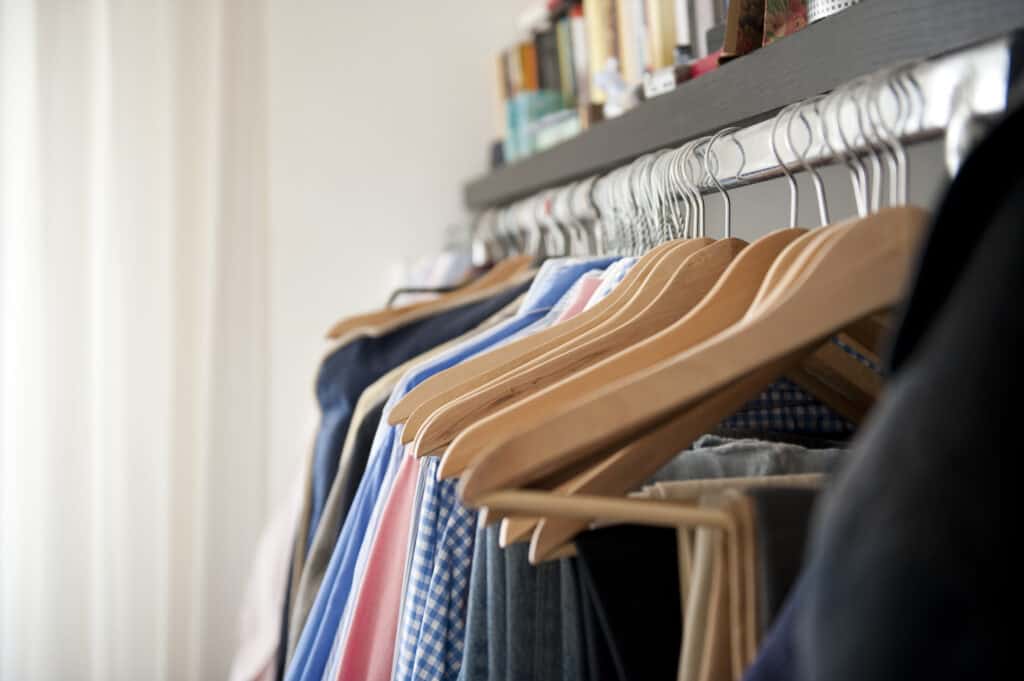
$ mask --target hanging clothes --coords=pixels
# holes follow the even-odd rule
[[[1001,675],[1007,647],[1000,637],[1001,578],[997,572],[1006,562],[1001,526],[1001,453],[1016,450],[1014,383],[1023,368],[1018,351],[1024,341],[1024,315],[1016,297],[1024,283],[1020,254],[1024,252],[1024,178],[1011,161],[1024,139],[1024,107],[1008,117],[967,160],[945,198],[932,229],[890,358],[892,379],[884,400],[858,440],[856,463],[840,477],[818,516],[807,570],[805,600],[795,611],[799,671],[807,678],[852,679],[919,676],[931,679],[992,678]]]

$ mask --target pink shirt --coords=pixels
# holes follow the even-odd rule
[[[583,310],[595,291],[601,283],[601,277],[599,273],[592,274],[588,272],[579,279],[576,286],[577,290],[576,297],[557,320],[557,322],[562,322],[574,316]]]
[[[338,680],[367,681],[390,681],[394,651],[397,635],[399,611],[401,606],[403,577],[410,543],[411,513],[418,477],[418,460],[404,455],[392,488],[381,514],[380,521],[366,563],[362,584],[358,590],[347,639],[340,653]]]

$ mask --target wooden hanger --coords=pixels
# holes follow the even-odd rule
[[[770,234],[740,254],[714,291],[702,305],[705,310],[715,310],[729,314],[728,319],[718,319],[720,324],[739,318],[751,301],[750,293],[759,281],[764,280],[757,296],[763,299],[773,283],[781,278],[780,267],[791,262],[813,235],[794,228]],[[615,481],[622,471],[599,467],[562,485],[559,489],[563,494],[588,490],[600,493],[622,494],[641,484],[663,464],[664,460],[656,460],[653,467],[631,465],[627,473],[640,475],[629,487],[616,487],[612,490],[599,487],[602,482]],[[543,529],[538,531],[531,554],[531,560],[540,561],[551,551],[566,547],[565,541],[583,528],[571,520],[557,519]],[[688,442],[711,429],[723,418],[743,405],[746,399],[732,402],[703,423],[688,441],[677,434],[670,434],[670,445],[666,448],[669,458],[678,450],[680,442]],[[538,521],[534,518],[515,518],[503,523],[501,538],[507,543],[525,538]],[[458,470],[446,470],[444,462],[440,470],[443,477],[458,474]],[[446,456],[446,463],[451,463],[458,451],[453,446]],[[568,384],[562,388],[568,396],[577,386]],[[796,367],[791,362],[789,366],[791,378]],[[836,347],[829,343],[822,347],[829,349]],[[780,251],[791,257],[781,257]],[[698,317],[689,321],[699,323]],[[686,347],[676,342],[675,347]],[[471,444],[464,451],[471,451]],[[794,242],[803,239],[803,244]]]
[[[439,468],[439,477],[448,478],[460,476],[480,452],[492,444],[491,427],[496,423],[527,422],[534,415],[557,409],[567,402],[648,368],[652,362],[661,361],[718,333],[740,319],[750,306],[756,291],[775,259],[785,247],[806,232],[798,228],[772,232],[754,242],[738,254],[706,297],[687,315],[667,329],[627,350],[534,395],[529,400],[515,404],[478,422],[461,433],[449,446]]]
[[[683,681],[698,681],[700,678],[702,654],[705,646],[705,638],[719,633],[716,626],[709,621],[712,595],[717,596],[716,587],[720,589],[720,564],[717,559],[717,549],[720,544],[720,530],[709,528],[699,528],[694,543],[694,564],[688,591],[690,596],[685,603],[683,618],[683,638],[680,652],[679,669],[677,678]],[[728,629],[723,633],[728,637]]]
[[[704,644],[698,654],[698,681],[735,681],[732,668],[729,614],[730,610],[729,591],[726,580],[727,569],[725,565],[727,558],[724,539],[719,531],[702,528],[697,531],[699,535],[712,535],[705,541],[712,540],[713,558],[711,578],[706,606]]]
[[[694,499],[702,494],[720,492],[726,489],[737,489],[745,491],[765,487],[776,487],[814,489],[820,488],[826,482],[826,475],[822,473],[809,473],[805,474],[788,474],[742,477],[697,479],[674,482],[674,489],[687,489]],[[539,518],[506,517],[501,520],[499,544],[503,549],[515,543],[530,542],[536,526],[545,519]],[[596,469],[590,469],[584,473],[556,487],[552,491],[559,494],[568,495],[577,492],[596,494],[601,492],[590,489],[580,489],[579,482]],[[550,560],[550,554],[539,558],[537,564]],[[480,511],[481,516],[487,515],[491,510],[485,507]],[[563,548],[572,548],[572,543],[563,544]],[[568,538],[575,536],[573,531]],[[661,498],[655,496],[643,498]]]
[[[860,423],[881,392],[882,378],[857,359],[833,343],[826,343],[820,347],[800,365],[793,367],[787,377],[834,411],[853,423]],[[753,316],[785,295],[804,273],[809,262],[841,233],[837,228],[807,233],[788,246],[774,262],[746,316]],[[839,338],[852,346],[864,347],[841,332]],[[873,357],[865,347],[864,352]]]
[[[390,425],[405,423],[413,411],[429,400],[436,400],[440,397],[442,405],[449,398],[445,397],[446,392],[458,387],[465,381],[476,380],[485,382],[553,348],[557,348],[566,338],[599,322],[614,311],[620,299],[631,294],[632,290],[645,278],[654,264],[672,247],[674,243],[665,243],[649,251],[635,263],[618,287],[611,291],[607,297],[589,309],[563,323],[469,359],[431,377],[419,385],[397,402],[388,416]]]
[[[889,208],[841,227],[842,233],[824,248],[786,297],[753,318],[749,318],[684,353],[593,395],[583,397],[552,414],[532,412],[518,419],[488,424],[492,444],[461,480],[459,492],[468,504],[492,490],[521,486],[588,456],[595,450],[629,437],[742,376],[791,353],[812,349],[848,324],[894,305],[901,298],[915,250],[928,219],[925,211],[912,207]]]
[[[682,449],[715,426],[749,400],[748,396],[761,390],[763,385],[798,363],[800,357],[793,355],[757,370],[733,384],[734,390],[720,390],[692,406],[689,410],[646,432],[594,466],[561,486],[558,492],[570,498],[578,494],[620,497],[641,486],[663,466],[677,456]],[[529,556],[532,564],[538,564],[580,532],[586,529],[588,521],[563,517],[542,519],[533,532]]]
[[[726,509],[724,501],[695,504],[694,502],[617,499],[592,496],[580,496],[569,499],[553,493],[519,489],[491,492],[486,498],[486,506],[511,514],[557,516],[580,518],[599,518],[605,520],[675,528],[686,527],[710,528],[721,532],[725,548],[726,560],[717,564],[721,569],[721,577],[727,584],[729,593],[742,593],[742,575],[739,564],[732,557],[741,555],[739,527],[733,514]],[[692,579],[688,590],[692,601],[697,594]],[[733,620],[740,621],[737,607],[730,614],[730,625]]]
[[[571,342],[583,342],[589,330],[612,319],[618,320],[635,315],[646,306],[647,298],[636,299],[636,295],[651,296],[656,294],[686,258],[693,252],[694,244],[707,245],[711,241],[696,239],[678,239],[655,247],[641,258],[626,278],[605,300],[567,322],[557,325],[557,330],[548,329],[486,354],[490,359],[462,365],[441,373],[412,392],[392,412],[389,422],[393,424],[406,422],[402,443],[412,442],[423,424],[435,410],[484,386],[490,381],[522,368],[526,362],[552,351],[564,351]],[[691,183],[683,183],[684,196],[697,209],[702,207]],[[674,153],[692,153],[699,141],[693,141]],[[423,406],[427,400],[431,400],[429,407]],[[415,411],[416,420],[409,424]]]
[[[415,303],[397,308],[388,308],[369,313],[350,316],[334,324],[328,332],[327,337],[331,339],[337,339],[356,331],[388,326],[398,323],[406,316],[412,314],[429,314],[431,310],[442,309],[467,296],[484,291],[488,291],[507,283],[530,268],[533,260],[530,256],[522,255],[509,258],[500,262],[476,279],[461,287],[456,291],[443,295],[436,299]]]
[[[437,410],[416,437],[413,452],[418,456],[434,452],[450,442],[465,428],[493,413],[503,406],[535,393],[545,387],[659,332],[695,306],[734,257],[745,244],[739,240],[725,239],[703,249],[689,258],[655,300],[637,317],[600,337],[545,360],[538,360],[519,372],[493,382],[481,389]],[[807,367],[796,367],[791,378],[813,395],[849,420],[860,422],[879,394],[881,387],[880,377],[834,344],[827,344],[810,356]],[[830,239],[830,234],[814,242],[814,234],[808,233],[788,248],[774,263],[758,296],[765,295],[779,284],[783,274],[809,243],[817,250]]]
[[[580,345],[593,338],[598,337],[609,329],[627,322],[641,312],[695,253],[713,243],[711,238],[676,240],[653,265],[646,277],[637,284],[631,295],[624,299],[602,320],[571,335],[562,336],[560,344],[535,357],[526,366],[521,362],[512,363],[504,374],[494,378],[487,384],[479,385],[479,377],[461,383],[456,390],[464,397],[490,385],[498,386],[508,379],[521,373],[525,368],[539,365],[553,355],[560,354]],[[402,436],[405,444],[422,435],[424,425],[433,413],[424,405],[417,409],[406,423]],[[454,404],[454,397],[450,392],[448,398],[440,409],[443,410]],[[440,420],[441,427],[447,430],[451,416]]]
[[[785,373],[792,378],[803,370],[795,360],[790,359],[767,367],[761,372],[735,384],[721,394],[708,398],[685,415],[676,418],[678,425],[656,430],[628,446],[621,452],[561,485],[558,490],[567,494],[585,492],[621,495],[638,486],[672,457],[682,442],[691,442],[754,397],[777,376]],[[790,243],[773,262],[746,316],[770,306],[777,293],[807,274],[808,264],[821,250],[812,239],[822,236],[822,232],[802,234]],[[539,562],[582,529],[571,521],[559,519],[549,523],[541,523],[532,537],[531,560]],[[839,352],[844,359],[852,360],[858,370],[872,373],[828,341],[809,357],[813,361],[824,353]],[[528,529],[531,519],[517,519],[516,524],[505,532],[506,540],[513,535],[522,536]],[[831,244],[841,229],[824,235],[820,243]],[[812,389],[820,387],[811,375],[806,378]],[[830,399],[829,403],[844,408]]]
[[[720,240],[704,247],[686,258],[660,290],[651,297],[646,291],[639,291],[634,301],[648,304],[632,318],[622,318],[617,324],[612,320],[586,337],[576,340],[555,356],[546,356],[519,371],[492,382],[483,388],[444,407],[435,414],[416,436],[414,450],[418,456],[434,451],[450,442],[469,425],[493,413],[505,405],[530,395],[545,387],[661,331],[693,309],[713,287],[726,268],[747,244],[742,240],[729,238]]]

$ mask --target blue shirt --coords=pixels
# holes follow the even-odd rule
[[[393,471],[393,456],[397,429],[387,425],[387,414],[394,402],[427,378],[490,347],[542,318],[587,270],[607,265],[615,259],[607,258],[598,260],[560,259],[546,261],[536,276],[516,317],[492,329],[410,373],[396,388],[382,418],[366,470],[343,526],[316,598],[311,609],[285,677],[287,681],[319,681],[324,673],[337,631],[351,593],[357,560],[379,497],[388,490],[388,473]]]

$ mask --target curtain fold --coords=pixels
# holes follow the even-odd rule
[[[209,679],[225,677],[235,643],[237,604],[266,509],[267,155],[264,5],[244,0],[50,1],[0,0],[0,491],[0,679]]]

